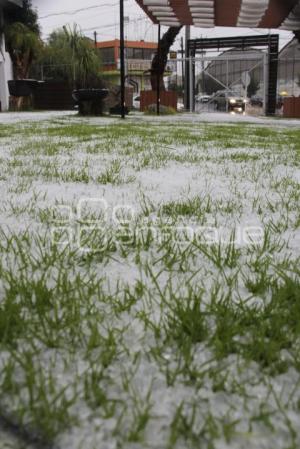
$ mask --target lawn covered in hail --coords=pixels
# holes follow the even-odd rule
[[[279,120],[260,125],[245,123],[212,124],[186,120],[133,118],[123,122],[111,119],[91,120],[65,116],[47,119],[0,125],[0,224],[0,448],[119,449],[153,448],[158,449],[270,449],[296,449],[300,447],[300,287],[299,278],[300,210],[300,129],[294,126],[284,127]]]

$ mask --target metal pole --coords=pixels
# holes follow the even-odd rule
[[[185,107],[187,110],[190,109],[190,72],[189,74],[190,69],[190,65],[189,60],[190,55],[188,51],[188,42],[190,39],[191,35],[190,26],[186,26],[185,41],[185,59],[186,57],[185,66]]]
[[[160,115],[160,75],[159,71],[160,59],[160,48],[161,30],[161,26],[159,23],[158,28],[158,46],[157,53],[158,57],[157,74],[157,115]]]
[[[229,93],[229,62],[227,58],[226,65],[226,94],[225,100],[226,98],[226,110],[227,114],[229,110],[229,105],[228,101],[229,101],[228,97]]]
[[[268,101],[268,78],[269,64],[269,60],[268,55],[269,54],[265,53],[263,58],[264,76],[263,96],[264,104],[263,109],[264,107],[264,114],[267,115]]]
[[[193,112],[194,94],[194,80],[193,65],[193,61],[192,56],[190,56],[189,61],[189,106],[190,112]]]
[[[121,88],[121,115],[122,119],[125,119],[125,51],[124,30],[124,0],[120,0],[120,66]]]
[[[185,78],[185,74],[184,57],[184,46],[183,37],[181,37],[181,55],[182,59],[181,64],[182,62],[182,69],[181,67],[182,73],[182,94],[184,94]]]
[[[294,98],[295,94],[295,55],[296,47],[294,47],[293,64],[292,81],[292,95]]]

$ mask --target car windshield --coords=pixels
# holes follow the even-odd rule
[[[241,95],[237,92],[229,91],[228,94],[228,96],[236,97],[240,97]]]
[[[229,91],[219,91],[215,93],[214,96],[218,98],[219,97],[223,98],[226,97],[226,98],[230,97],[241,98],[242,96],[239,92]]]

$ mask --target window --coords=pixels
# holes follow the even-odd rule
[[[155,49],[136,48],[130,47],[128,48],[126,48],[126,56],[128,59],[147,60],[152,60],[155,52]]]
[[[132,48],[126,48],[126,55],[128,59],[133,59],[134,57],[134,49]]]
[[[142,59],[148,60],[152,60],[154,55],[156,51],[155,49],[144,49],[144,58]]]
[[[99,51],[102,63],[105,65],[111,65],[115,64],[115,59],[114,48],[100,48]]]
[[[143,59],[143,49],[141,48],[135,48],[134,51],[134,59]]]

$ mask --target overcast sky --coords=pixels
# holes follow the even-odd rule
[[[100,41],[118,38],[119,34],[119,17],[118,0],[32,0],[33,5],[38,9],[43,35],[45,38],[56,28],[61,27],[66,24],[78,23],[87,36],[92,37],[95,30],[98,34],[98,40]],[[126,28],[126,35],[128,39],[141,40],[156,40],[157,36],[157,27],[153,26],[150,21],[136,3],[135,0],[125,0],[125,16],[129,17],[129,22]],[[192,37],[204,37],[240,35],[248,35],[268,32],[268,30],[260,30],[229,28],[219,28],[210,30],[192,27]],[[280,32],[281,38],[281,46],[285,45],[292,36],[289,32]],[[179,39],[176,40],[178,46]]]

